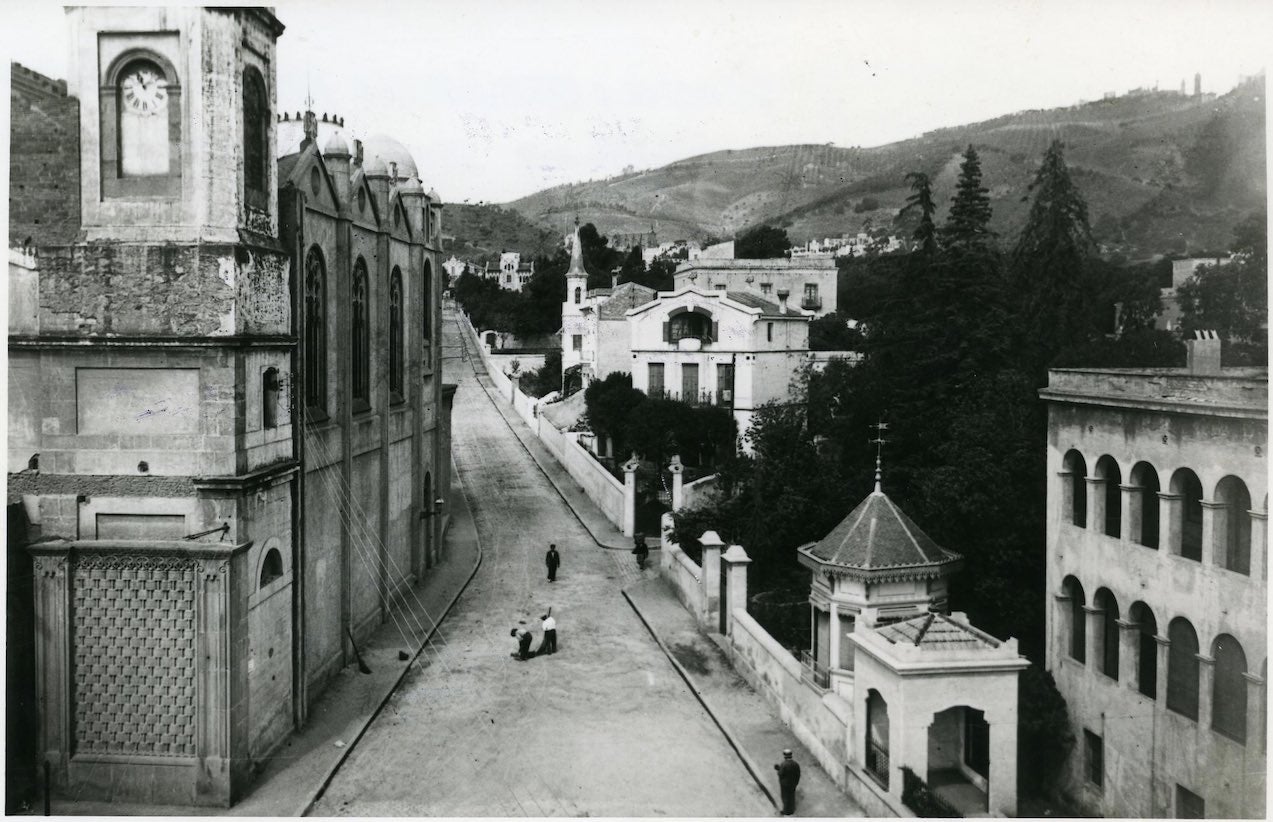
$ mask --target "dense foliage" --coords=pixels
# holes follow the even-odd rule
[[[736,259],[773,259],[788,256],[791,244],[785,229],[766,225],[759,225],[736,235],[734,250]]]
[[[809,325],[808,336],[809,349],[815,351],[855,351],[861,341],[861,335],[854,321],[843,313],[832,312],[812,320]]]
[[[523,373],[520,379],[519,388],[525,394],[532,397],[540,398],[554,391],[560,391],[562,384],[562,358],[560,350],[552,350],[546,355],[544,364],[540,368]]]
[[[1267,219],[1264,211],[1252,215],[1234,229],[1233,259],[1224,263],[1200,266],[1193,276],[1178,291],[1182,313],[1182,325],[1186,332],[1197,330],[1216,330],[1220,335],[1232,357],[1226,359],[1234,364],[1262,364],[1267,362],[1268,349],[1267,314],[1268,290]]]

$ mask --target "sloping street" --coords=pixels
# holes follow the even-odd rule
[[[482,568],[426,652],[357,745],[312,812],[316,815],[542,816],[770,816],[774,809],[621,595],[620,589],[640,577],[629,553],[599,548],[538,468],[492,404],[463,349],[454,316],[447,314],[444,332],[446,379],[459,384],[455,399],[453,453],[472,506],[484,554]],[[550,607],[558,621],[559,653],[520,662],[509,657],[516,644],[508,632],[522,621],[540,637],[540,617]],[[547,582],[543,558],[549,542],[555,542],[563,557],[556,583]]]

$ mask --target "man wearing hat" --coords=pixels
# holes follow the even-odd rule
[[[781,811],[782,815],[793,815],[795,810],[795,793],[800,777],[800,766],[793,760],[793,752],[786,748],[783,752],[783,759],[781,763],[773,766],[778,774],[783,807]]]

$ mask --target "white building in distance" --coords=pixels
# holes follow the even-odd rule
[[[704,290],[751,294],[767,302],[782,305],[789,301],[793,307],[810,312],[815,317],[836,311],[838,272],[834,259],[826,257],[807,257],[799,259],[708,259],[701,257],[683,264],[676,271],[674,278],[676,288],[692,285]]]

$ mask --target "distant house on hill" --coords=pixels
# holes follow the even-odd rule
[[[679,266],[674,276],[676,289],[686,285],[696,285],[703,289],[747,293],[773,303],[784,304],[789,297],[797,309],[819,316],[835,311],[838,271],[834,259],[827,257],[782,258],[761,260],[715,259],[701,257]]]

